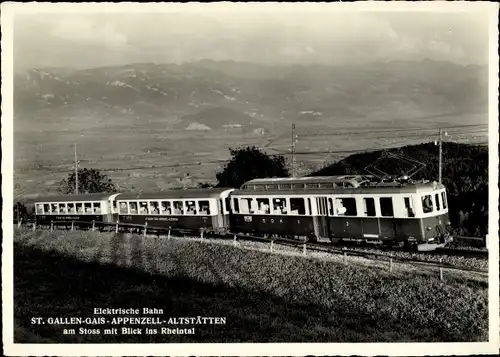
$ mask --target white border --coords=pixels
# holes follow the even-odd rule
[[[211,355],[228,356],[243,355],[252,356],[267,355],[271,356],[288,355],[292,356],[328,354],[333,355],[404,355],[408,354],[431,355],[463,355],[483,353],[499,353],[499,328],[498,231],[498,122],[498,4],[483,2],[438,2],[403,2],[311,3],[213,3],[209,4],[197,3],[182,4],[176,3],[87,3],[83,4],[67,3],[1,3],[2,44],[2,191],[3,201],[2,218],[7,224],[3,225],[3,253],[2,259],[3,341],[5,354],[13,356],[32,355],[53,355],[76,356],[88,355],[129,356],[152,355]],[[361,343],[357,344],[343,343],[327,343],[213,344],[81,344],[76,346],[71,344],[13,344],[13,261],[12,223],[13,191],[13,45],[13,13],[64,13],[77,12],[81,13],[174,12],[225,12],[230,11],[289,12],[302,13],[306,11],[323,12],[331,9],[335,11],[381,11],[464,12],[479,11],[488,13],[490,17],[489,107],[489,230],[490,244],[489,283],[490,342],[486,343]]]

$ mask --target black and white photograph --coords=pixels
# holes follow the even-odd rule
[[[89,355],[261,356],[346,355],[447,355],[499,353],[498,146],[498,4],[485,2],[435,2],[271,3],[2,3],[2,225],[3,229],[2,280],[4,354],[11,356],[40,355],[76,356]]]

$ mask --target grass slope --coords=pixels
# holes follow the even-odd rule
[[[487,337],[487,284],[469,281],[443,283],[436,279],[415,274],[405,275],[334,264],[330,262],[249,251],[193,241],[154,239],[130,235],[116,235],[85,232],[62,233],[58,232],[17,232],[15,238],[15,322],[19,330],[29,329],[42,339],[60,342],[269,342],[369,342],[392,341],[484,341]],[[94,307],[157,307],[165,309],[166,316],[221,316],[227,318],[227,325],[198,325],[196,335],[162,335],[101,336],[84,335],[62,336],[60,326],[46,325],[35,328],[29,324],[32,316],[90,316]],[[16,340],[26,340],[26,334],[16,331]]]

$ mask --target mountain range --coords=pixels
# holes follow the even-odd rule
[[[488,68],[479,66],[463,66],[451,63],[427,60],[415,61],[374,62],[368,65],[327,66],[321,65],[266,66],[241,62],[202,60],[194,63],[176,64],[139,63],[122,66],[77,70],[69,68],[45,68],[16,73],[14,83],[14,111],[17,130],[31,129],[53,124],[59,126],[77,122],[82,126],[87,122],[93,125],[136,125],[149,122],[160,122],[173,130],[223,130],[238,128],[248,131],[263,130],[286,121],[306,125],[354,119],[367,120],[421,117],[450,113],[482,113],[488,110]]]

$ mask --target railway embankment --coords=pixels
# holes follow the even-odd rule
[[[32,332],[38,338],[58,342],[327,342],[486,341],[488,334],[488,317],[487,282],[456,279],[444,282],[433,276],[405,272],[389,271],[357,265],[345,265],[339,262],[236,248],[230,245],[204,243],[196,240],[160,239],[127,234],[106,234],[86,231],[58,232],[20,230],[15,233],[14,242],[15,276],[15,321],[19,330]],[[201,327],[195,335],[139,335],[115,336],[93,335],[61,335],[60,326],[48,325],[34,327],[29,324],[32,316],[89,314],[88,308],[103,307],[162,307],[171,316],[221,316],[226,318],[226,325]]]

